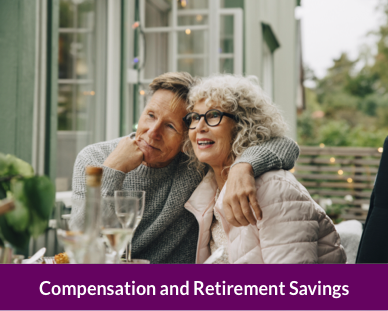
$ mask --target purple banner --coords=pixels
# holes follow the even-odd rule
[[[0,265],[0,309],[53,310],[57,309],[98,310],[152,310],[215,309],[238,310],[262,309],[305,310],[325,310],[336,309],[369,310],[388,309],[388,265]]]

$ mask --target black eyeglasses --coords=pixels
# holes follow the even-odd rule
[[[213,109],[208,111],[204,114],[199,114],[195,112],[188,113],[183,119],[186,125],[189,129],[195,129],[198,124],[199,123],[201,118],[204,117],[206,124],[211,127],[215,127],[215,126],[219,125],[224,115],[238,122],[239,118],[235,115],[224,112],[222,112],[216,109]]]

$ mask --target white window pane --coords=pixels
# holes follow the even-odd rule
[[[147,79],[152,79],[159,75],[169,71],[169,57],[168,53],[169,33],[147,33],[145,36],[145,42],[146,52],[144,56],[145,57],[144,78]]]
[[[72,130],[72,119],[73,107],[72,109],[73,88],[76,86],[68,84],[70,85],[58,85],[58,105],[57,109],[58,119],[58,130],[63,131],[68,130]]]
[[[204,59],[194,59],[188,58],[186,59],[179,59],[178,62],[178,71],[182,71],[187,72],[194,76],[205,76],[206,74],[205,67],[206,63]]]
[[[208,23],[208,16],[204,14],[195,14],[197,15],[189,16],[178,16],[178,26],[182,26],[199,25],[207,25]]]
[[[148,0],[146,1],[145,10],[145,26],[146,28],[153,27],[166,27],[170,26],[169,12],[171,11],[171,5],[166,2]]]
[[[227,16],[220,16],[220,52],[223,53],[233,53],[234,51],[233,44],[234,46],[234,17],[230,15],[225,15]]]
[[[178,54],[206,54],[208,47],[207,31],[201,30],[193,30],[193,31],[189,28],[184,31],[178,31]]]
[[[57,116],[58,120],[56,168],[59,187],[56,191],[66,191],[71,190],[71,183],[73,168],[76,157],[80,150],[89,144],[104,140],[104,136],[99,135],[104,125],[104,117],[101,112],[105,110],[106,100],[105,96],[104,69],[106,65],[105,53],[101,47],[106,47],[106,37],[104,36],[106,25],[103,18],[106,13],[106,0],[90,0],[78,1],[60,0],[59,52],[58,57],[58,97]]]
[[[223,73],[228,73],[233,74],[234,72],[234,59],[230,58],[225,58],[227,59],[220,59],[220,72]]]
[[[59,44],[58,67],[58,79],[72,79],[73,77],[74,66],[73,63],[74,60],[73,53],[75,38],[74,40],[75,34],[63,33],[59,33]]]
[[[90,56],[93,55],[94,43],[93,33],[81,33],[77,35],[77,39],[76,46],[77,50],[76,57],[75,72],[76,70],[77,79],[93,79],[94,74],[93,73],[93,68],[95,67],[94,58]]]

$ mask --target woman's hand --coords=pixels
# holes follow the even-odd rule
[[[239,163],[232,168],[229,173],[226,185],[226,190],[223,202],[223,206],[226,218],[229,223],[236,227],[245,226],[250,225],[248,224],[256,225],[256,221],[262,219],[262,211],[257,201],[255,179],[253,175],[253,170],[251,165],[247,163]],[[250,203],[257,217],[255,217],[249,205]],[[238,165],[238,169],[234,168]]]
[[[126,138],[121,139],[114,151],[110,154],[103,164],[103,165],[122,172],[127,173],[138,167],[142,163],[143,159],[143,153],[138,146],[135,140],[128,137],[124,137]]]

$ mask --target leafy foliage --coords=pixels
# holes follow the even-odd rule
[[[298,143],[302,145],[318,145],[322,143],[328,146],[340,146],[381,147],[388,132],[388,1],[384,0],[379,8],[385,12],[387,19],[387,23],[381,27],[377,33],[379,37],[377,44],[377,54],[368,56],[373,60],[372,64],[366,60],[367,56],[361,51],[357,60],[350,60],[345,52],[339,58],[334,60],[334,65],[328,69],[325,78],[317,79],[311,69],[306,68],[306,77],[317,84],[315,88],[306,88],[306,110],[298,116]]]
[[[0,199],[8,198],[14,200],[15,205],[15,209],[1,216],[0,217],[0,245],[2,245],[4,240],[17,247],[22,247],[27,244],[31,235],[36,237],[43,233],[47,229],[47,224],[53,208],[55,200],[55,189],[53,184],[49,178],[45,176],[35,176],[31,165],[11,155],[5,155],[0,152]]]

